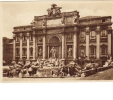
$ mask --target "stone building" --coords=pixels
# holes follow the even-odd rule
[[[88,16],[80,18],[79,12],[78,11],[66,12],[61,12],[61,7],[59,7],[55,4],[51,4],[51,8],[47,9],[48,14],[47,15],[39,16],[34,16],[34,20],[33,21],[30,25],[14,27],[13,36],[14,39],[13,44],[13,60],[27,62],[25,61],[31,60],[35,61],[39,58],[43,60],[51,57],[60,58],[65,62],[68,63],[68,62],[74,60],[72,59],[77,59],[80,57],[87,57],[87,59],[92,59],[90,58],[97,59],[101,59],[103,63],[107,60],[108,55],[111,55],[111,41],[112,27],[111,16]]]
[[[3,37],[3,41],[2,39],[3,45],[3,60],[5,63],[5,65],[10,64],[13,58],[13,39],[8,39],[10,38]]]

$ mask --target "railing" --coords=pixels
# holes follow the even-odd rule
[[[108,38],[107,40],[107,37],[101,37],[100,40],[102,42],[107,42]]]
[[[100,57],[107,57],[107,54],[101,54]]]
[[[90,37],[90,42],[96,42],[96,39],[91,39]]]
[[[89,57],[94,57],[95,59],[96,55],[97,54],[89,54]]]

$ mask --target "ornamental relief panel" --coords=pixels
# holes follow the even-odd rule
[[[38,36],[37,42],[39,43],[43,43],[43,36]]]
[[[72,42],[73,40],[73,33],[67,33],[66,38],[67,42]]]
[[[60,29],[50,29],[52,30],[47,30],[47,34],[54,34],[61,33],[63,31]]]

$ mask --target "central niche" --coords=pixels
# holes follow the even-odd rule
[[[59,38],[56,36],[54,36],[50,38],[49,43],[53,44],[57,43],[55,44],[60,43]]]

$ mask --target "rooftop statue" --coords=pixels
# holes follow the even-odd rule
[[[52,7],[47,9],[48,15],[49,17],[52,16],[60,15],[61,11],[61,9],[60,11],[61,7],[57,7],[57,5],[56,4],[52,4],[51,6]]]

